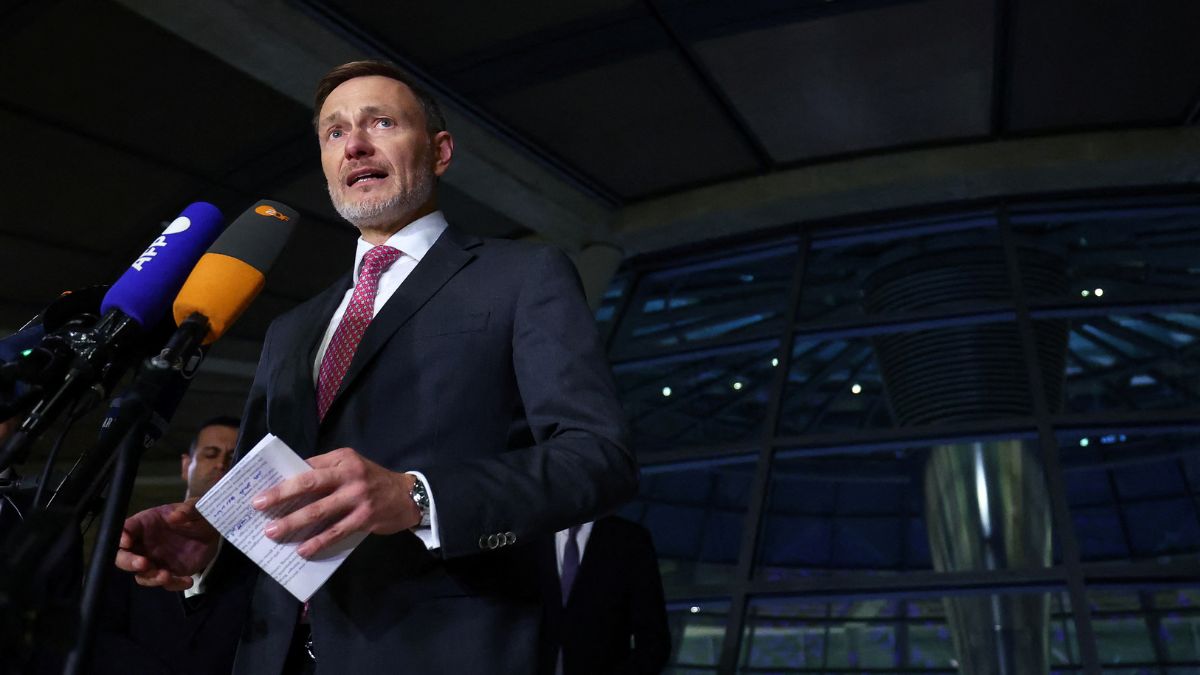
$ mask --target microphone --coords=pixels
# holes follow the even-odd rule
[[[115,311],[127,316],[143,328],[153,327],[165,316],[173,300],[193,267],[222,231],[223,216],[216,207],[205,202],[197,202],[190,205],[155,239],[105,295],[100,308],[106,318]]]
[[[202,344],[207,345],[221,337],[246,309],[264,286],[266,276],[279,256],[299,219],[299,213],[282,203],[262,199],[235,220],[200,259],[184,284],[173,304],[174,317],[181,331],[203,332]],[[160,357],[168,360],[167,352],[179,349],[170,345]]]
[[[95,404],[120,377],[137,352],[138,341],[160,322],[191,268],[221,232],[223,218],[216,206],[203,202],[196,202],[186,207],[147,248],[105,294],[100,304],[100,320],[91,324],[94,315],[86,312],[66,320],[62,327],[44,339],[41,346],[49,352],[40,379],[50,384],[59,383],[56,391],[37,403],[0,454],[0,470],[23,458],[29,442],[82,393],[89,392],[88,398],[78,404],[83,410]]]
[[[200,259],[184,284],[173,304],[174,319],[180,325],[194,313],[200,312],[209,319],[209,330],[203,344],[210,344],[220,337],[240,316],[264,286],[266,277],[300,219],[297,211],[283,204],[269,200],[262,200],[235,220]]]
[[[103,423],[98,446],[87,461],[86,471],[79,471],[59,489],[56,497],[75,503],[98,492],[107,476],[113,447],[132,430],[137,430],[139,443],[146,448],[162,435],[206,353],[206,346],[219,338],[247,307],[264,285],[265,275],[274,264],[299,219],[298,213],[284,204],[263,200],[238,217],[204,255],[181,288],[174,304],[174,315],[184,317],[160,354],[146,361],[123,394],[112,406]]]

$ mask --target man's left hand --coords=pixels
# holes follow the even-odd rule
[[[350,535],[360,532],[387,535],[415,527],[421,522],[421,512],[409,494],[416,479],[412,475],[391,471],[367,459],[351,448],[345,447],[308,459],[312,470],[286,480],[256,496],[252,503],[257,510],[265,510],[293,498],[316,497],[315,501],[269,523],[264,533],[274,541],[287,541],[306,528],[317,527],[317,532],[304,541],[296,551],[303,557],[310,558]]]

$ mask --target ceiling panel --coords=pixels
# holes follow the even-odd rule
[[[371,33],[388,43],[401,54],[417,60],[428,67],[490,50],[508,51],[517,47],[517,43],[538,42],[565,26],[579,27],[606,23],[638,3],[634,0],[525,0],[517,4],[492,2],[488,0],[465,0],[448,5],[434,2],[420,3],[399,2],[385,3],[356,0],[344,0],[332,2],[314,2],[310,4],[322,5],[340,18],[370,29]]]
[[[754,169],[755,160],[712,100],[674,52],[660,51],[509,93],[486,101],[504,120],[628,199],[660,191],[718,179]]]
[[[10,191],[0,202],[0,231],[21,239],[77,249],[95,254],[98,258],[136,256],[162,228],[162,222],[172,220],[189,201],[194,183],[189,177],[163,168],[138,157],[116,152],[68,130],[48,126],[37,120],[0,110],[0,129],[6,138],[21,138],[25,151],[8,157]],[[109,263],[108,271],[115,272],[123,266]]]
[[[18,239],[0,234],[0,336],[7,336],[7,330],[18,328],[63,292],[112,280],[106,270],[110,265],[110,260],[80,249],[70,249]],[[132,262],[132,256],[125,264]]]
[[[989,127],[993,30],[992,0],[935,0],[882,7],[703,40],[696,44],[696,51],[753,130],[779,162],[791,162],[904,145],[987,134]]]
[[[1200,51],[1197,47],[1197,36],[1200,32],[1200,2],[1189,0],[1166,0],[1149,3],[1137,0],[1040,0],[1012,3],[1015,10],[1013,22],[1014,43],[1011,62],[1011,94],[1009,128],[1020,131],[1117,124],[1128,125],[1182,122],[1200,91]]]
[[[166,166],[186,167],[200,176],[218,178],[292,136],[298,125],[306,125],[309,114],[302,106],[125,9],[108,2],[74,0],[48,4],[37,19],[9,30],[0,45],[0,101],[58,125],[83,128],[114,147],[157,158]]]

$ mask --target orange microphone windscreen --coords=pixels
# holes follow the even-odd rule
[[[199,312],[208,318],[210,326],[209,332],[202,343],[208,345],[220,338],[224,333],[240,316],[261,290],[265,282],[264,274],[249,264],[237,258],[222,254],[209,252],[203,255],[185,282],[173,305],[173,314],[178,325],[194,312]]]

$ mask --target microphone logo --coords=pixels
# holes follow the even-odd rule
[[[285,222],[290,220],[290,218],[284,214],[279,212],[271,206],[264,204],[255,207],[255,213],[269,217],[274,217]]]
[[[167,246],[167,236],[184,232],[190,227],[191,223],[190,219],[184,216],[180,216],[168,225],[161,235],[155,239],[139,258],[135,260],[131,267],[135,270],[140,272],[147,263],[157,256],[159,248]]]
[[[191,224],[190,219],[184,216],[180,216],[167,226],[167,228],[162,233],[164,236],[183,232],[189,228]]]

